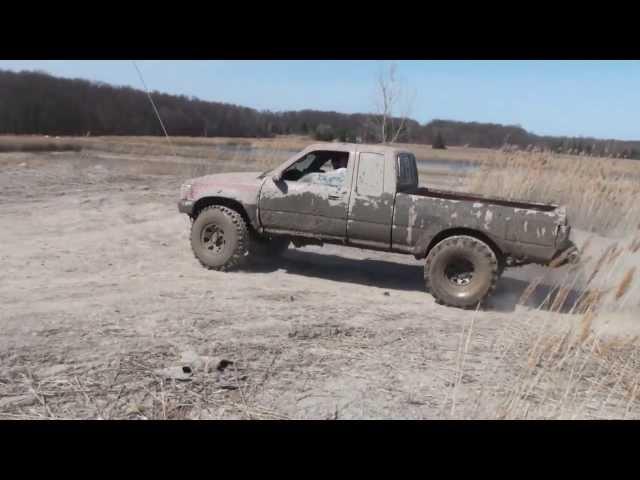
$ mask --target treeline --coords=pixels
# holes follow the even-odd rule
[[[43,134],[64,136],[89,135],[163,135],[162,130],[145,91],[84,80],[58,78],[42,72],[18,72],[0,71],[0,134]],[[310,110],[277,112],[263,111],[226,103],[203,101],[196,98],[152,92],[152,96],[168,133],[175,136],[222,137],[271,137],[276,135],[297,134],[308,135],[318,139],[363,142],[375,142],[379,137],[374,116],[367,114],[355,114]],[[528,132],[521,127],[482,123],[435,120],[423,125],[410,118],[398,142],[433,144],[442,140],[445,145],[496,148],[506,147],[524,149],[544,148],[559,152],[599,156],[614,156],[640,159],[640,142],[633,142],[584,138],[538,136]],[[399,125],[400,119],[393,119],[395,125]]]
[[[296,134],[309,135],[321,140],[334,140],[350,142],[376,142],[380,133],[373,119],[371,114],[347,114],[330,111],[303,110],[299,111],[272,112],[266,111],[262,113],[267,122],[267,129],[270,134]],[[420,128],[420,124],[416,120],[408,119],[398,141],[413,142],[417,138],[415,134]],[[393,119],[394,125],[400,125],[401,119]]]
[[[37,72],[23,72],[17,73],[0,71],[0,133],[21,134],[79,135],[163,135],[162,130],[145,92],[127,87],[117,87],[106,84],[76,79],[64,79]],[[154,92],[153,97],[167,130],[174,135],[197,136],[263,136],[267,134],[265,119],[256,110],[222,103],[201,101],[197,99]]]
[[[625,141],[610,139],[605,140],[588,137],[568,137],[542,136],[531,133],[519,126],[508,126],[497,124],[440,120],[435,120],[420,128],[421,135],[416,139],[417,143],[432,143],[439,133],[448,145],[494,148],[505,148],[525,150],[548,150],[560,153],[591,156],[607,156],[640,159],[640,141]]]
[[[145,91],[84,80],[58,78],[42,72],[9,72],[0,70],[0,134],[92,135],[163,135],[162,129]],[[270,137],[283,134],[301,134],[345,141],[374,141],[376,133],[367,125],[370,115],[308,110],[284,112],[262,111],[226,103],[203,101],[196,98],[166,94],[154,91],[151,95],[169,135],[216,137]],[[401,136],[406,142],[410,140],[410,128]],[[419,128],[418,122],[408,121],[409,127]]]

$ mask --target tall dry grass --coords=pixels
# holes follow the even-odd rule
[[[531,308],[518,311],[524,318],[518,327],[501,332],[494,347],[497,360],[476,391],[475,409],[462,414],[467,418],[552,418],[556,419],[599,418],[640,418],[640,359],[638,355],[640,332],[640,283],[637,272],[640,267],[640,181],[640,163],[604,159],[558,156],[547,153],[514,153],[506,155],[496,155],[481,162],[480,168],[467,179],[467,190],[490,195],[541,202],[553,201],[567,206],[571,225],[592,233],[581,242],[582,262],[554,284],[546,285],[550,292],[541,304],[531,306],[532,293],[549,279],[534,277],[519,302]],[[467,339],[464,351],[470,349]]]
[[[563,311],[560,304],[567,301],[567,289],[577,292],[577,301],[568,309],[573,314],[596,306],[609,312],[640,308],[640,282],[636,273],[640,267],[640,171],[640,162],[624,160],[560,156],[549,153],[518,152],[504,155],[496,154],[482,161],[479,169],[468,177],[466,189],[477,193],[538,202],[554,202],[567,206],[570,225],[590,235],[580,243],[582,262],[570,281],[556,285],[556,296],[550,304],[552,310]],[[535,278],[525,293],[529,297],[541,279]]]
[[[73,140],[54,137],[34,136],[0,136],[0,153],[13,152],[41,152],[64,151],[80,151],[82,147],[77,142]]]
[[[640,161],[562,156],[546,153],[519,152],[507,154],[496,153],[480,162],[480,168],[468,178],[466,189],[473,192],[538,202],[555,202],[567,206],[570,221],[574,227],[609,236],[624,236],[637,230],[640,220]]]
[[[299,137],[291,137],[287,136],[268,139],[203,138],[173,137],[169,141],[162,137],[106,137],[84,138],[76,139],[83,149],[147,157],[154,156],[195,158],[212,162],[229,163],[253,163],[262,167],[267,168],[275,166],[287,159],[291,155],[307,146],[309,141]]]
[[[0,135],[0,152],[39,152],[69,150],[76,151],[84,150],[147,157],[147,156],[180,157],[206,159],[213,161],[249,161],[269,165],[276,164],[285,160],[288,153],[293,153],[303,149],[312,141],[308,138],[295,136],[281,136],[268,139],[173,137],[168,140],[164,137],[141,137],[119,136],[93,137],[63,137]]]
[[[278,165],[308,145],[312,141],[306,137],[286,136],[264,139],[171,137],[170,141],[163,137],[129,137],[123,136],[101,137],[70,137],[14,136],[0,136],[0,153],[15,152],[37,152],[41,153],[69,151],[80,152],[80,157],[90,161],[94,156],[109,157],[109,162],[118,163],[130,174],[144,174],[175,175],[186,178],[227,171],[266,170]]]

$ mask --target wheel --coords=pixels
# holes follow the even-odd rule
[[[275,236],[267,237],[259,236],[254,233],[251,238],[250,253],[262,257],[276,257],[281,255],[288,249],[290,242],[290,238],[283,236]]]
[[[425,265],[425,283],[427,291],[431,293],[438,303],[461,308],[474,308],[493,292],[500,274],[500,268],[498,258],[492,248],[483,241],[469,236],[461,235],[446,238],[434,246],[428,254]]]
[[[224,206],[214,205],[203,209],[194,221],[191,230],[191,246],[195,256],[204,267],[215,270],[226,271],[239,266],[245,259],[248,253],[249,231],[245,221],[240,213]]]

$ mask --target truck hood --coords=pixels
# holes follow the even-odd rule
[[[191,194],[192,198],[196,199],[205,195],[222,194],[231,191],[241,192],[251,194],[257,192],[263,180],[258,178],[261,172],[242,172],[240,173],[226,173],[209,175],[193,179],[188,182],[192,185]]]

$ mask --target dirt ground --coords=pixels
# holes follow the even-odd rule
[[[189,248],[189,218],[178,213],[176,204],[180,183],[187,178],[180,168],[155,169],[126,156],[63,152],[52,154],[0,154],[0,418],[244,418],[267,419],[296,418],[333,419],[366,418],[457,418],[488,417],[499,402],[500,392],[519,372],[509,370],[510,358],[518,358],[522,332],[555,314],[531,310],[516,304],[535,270],[507,270],[496,293],[483,311],[470,312],[439,306],[423,291],[422,264],[411,257],[334,246],[291,248],[282,259],[264,262],[244,271],[221,273],[202,269]],[[530,302],[540,302],[550,292],[541,285]],[[251,165],[221,165],[219,170],[251,170]],[[479,404],[478,390],[494,392]],[[459,353],[466,342],[464,363]]]

